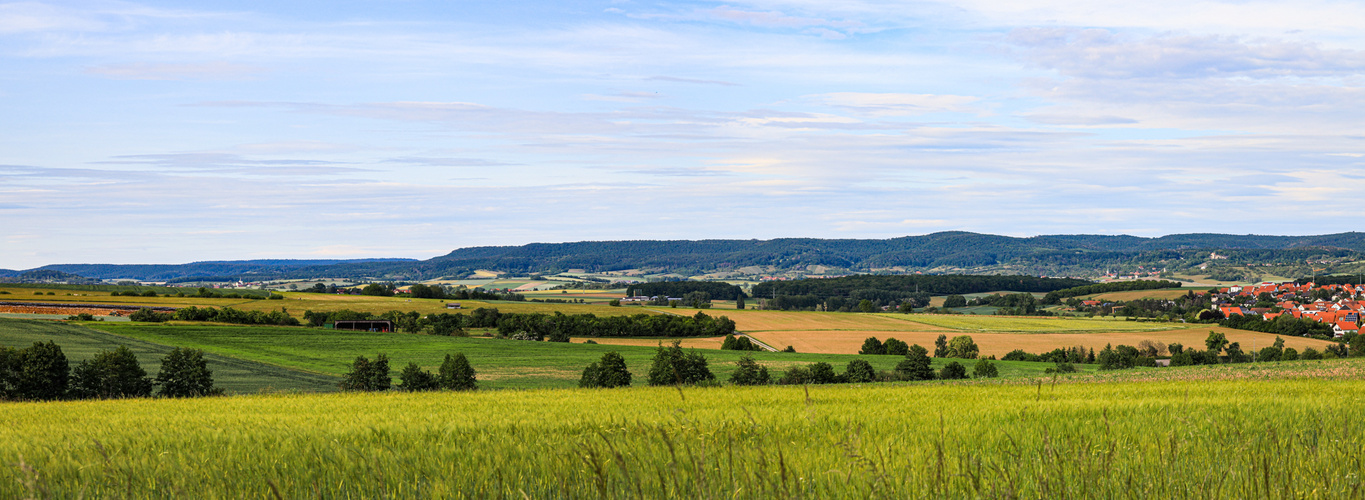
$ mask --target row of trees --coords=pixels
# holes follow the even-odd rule
[[[1179,288],[1183,285],[1179,282],[1160,280],[1134,280],[1128,281],[1092,284],[1051,291],[1044,296],[1043,303],[1053,305],[1062,303],[1063,299],[1088,295],[1122,291]]]
[[[500,336],[540,341],[567,342],[572,337],[706,337],[732,335],[735,331],[735,322],[724,316],[712,317],[700,311],[692,316],[635,314],[637,315],[599,317],[591,313],[567,315],[557,311],[553,314],[535,313],[503,313],[494,308],[477,308],[467,315],[446,313],[423,316],[416,312],[389,311],[375,318],[371,314],[346,310],[327,312],[305,311],[304,318],[309,325],[318,326],[341,320],[388,319],[399,329],[411,333],[427,331],[434,334],[463,336],[465,328],[496,328]]]
[[[475,390],[477,386],[476,372],[472,367],[463,353],[446,355],[436,374],[432,373],[411,362],[399,373],[400,382],[398,389],[406,391],[462,390]],[[363,356],[358,356],[339,384],[341,389],[347,391],[385,391],[391,389],[392,381],[387,355],[380,353],[373,361]]]
[[[27,348],[19,349],[0,347],[0,400],[46,400],[145,397],[155,394],[162,397],[193,397],[221,394],[221,390],[214,386],[212,375],[200,349],[174,348],[162,359],[160,372],[154,379],[147,376],[134,353],[125,346],[97,353],[93,358],[81,361],[73,370],[61,348],[52,341],[35,343]]]
[[[749,337],[745,336],[726,335],[722,341],[721,350],[727,350],[750,351],[761,351],[764,349],[761,346],[751,341]]]

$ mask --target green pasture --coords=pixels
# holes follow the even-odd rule
[[[159,372],[161,359],[174,347],[196,347],[185,343],[150,341],[112,334],[83,326],[47,321],[18,320],[0,318],[0,345],[16,348],[29,347],[35,342],[52,341],[59,345],[73,368],[82,360],[89,359],[101,350],[112,350],[121,345],[126,346],[136,354],[143,369],[153,377]],[[313,373],[221,354],[210,351],[206,355],[209,369],[213,372],[216,384],[229,392],[246,393],[268,390],[292,390],[312,392],[337,390],[338,378],[329,374]],[[103,327],[108,325],[102,322],[88,324]]]
[[[637,384],[644,384],[657,347],[520,341],[479,337],[449,337],[417,334],[361,332],[295,327],[265,327],[190,325],[165,325],[127,323],[90,325],[100,330],[154,344],[192,347],[216,354],[311,372],[338,376],[348,372],[355,358],[362,355],[372,359],[378,353],[385,353],[395,374],[410,361],[435,372],[447,354],[463,352],[478,372],[481,387],[506,389],[575,387],[584,367],[599,360],[605,352],[616,351],[624,357]],[[775,378],[792,366],[825,361],[841,373],[851,359],[866,358],[877,370],[890,370],[904,357],[800,353],[781,353],[702,350],[719,381],[726,381],[740,357],[748,353],[768,368]],[[996,361],[1001,377],[1014,377],[1040,374],[1052,364]],[[935,358],[933,367],[938,368],[952,360]],[[958,360],[971,370],[973,360]],[[669,339],[658,339],[659,343],[668,344]]]
[[[6,404],[0,415],[0,460],[8,478],[0,484],[2,498],[617,498],[836,499],[1041,498],[1360,498],[1365,495],[1365,426],[1345,424],[1365,406],[1365,381],[1358,379],[1276,378],[1183,382],[892,384],[798,387],[649,388],[365,394],[263,395],[175,400],[151,399]],[[1342,360],[1328,366],[1351,367],[1360,362]]]

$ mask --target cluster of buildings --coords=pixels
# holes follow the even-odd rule
[[[1365,285],[1344,284],[1319,286],[1311,282],[1300,285],[1291,281],[1288,283],[1263,283],[1243,287],[1239,286],[1220,288],[1219,292],[1235,298],[1244,296],[1250,301],[1258,301],[1262,294],[1268,294],[1275,301],[1275,308],[1258,308],[1224,304],[1220,308],[1225,317],[1235,314],[1246,315],[1259,315],[1268,322],[1286,314],[1299,319],[1307,319],[1332,325],[1335,336],[1340,337],[1350,333],[1359,333],[1359,325],[1365,312],[1365,300],[1355,300],[1365,294]],[[1326,294],[1318,293],[1316,299],[1311,299],[1318,290],[1326,290]]]

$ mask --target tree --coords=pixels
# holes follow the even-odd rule
[[[882,342],[875,337],[868,337],[857,354],[864,355],[878,355],[885,354],[885,348]]]
[[[816,362],[809,366],[811,377],[810,382],[816,384],[832,384],[841,382],[840,378],[829,363],[825,362]]]
[[[876,307],[872,301],[867,299],[863,299],[858,303],[858,307],[861,312],[867,313],[871,313],[875,311]]]
[[[868,361],[861,359],[854,359],[849,362],[846,368],[844,376],[845,380],[850,383],[863,383],[872,382],[877,379],[876,371]]]
[[[1257,354],[1256,359],[1257,361],[1268,362],[1281,361],[1283,354],[1283,350],[1272,346],[1268,346],[1260,350]]]
[[[909,346],[904,342],[894,338],[888,338],[883,344],[886,355],[898,355],[903,356],[907,354]]]
[[[341,390],[354,391],[381,391],[388,390],[391,386],[390,370],[387,357],[383,354],[378,354],[373,362],[363,356],[358,356],[353,363],[352,370],[343,376],[343,380],[340,384]]]
[[[948,346],[947,357],[965,359],[975,359],[979,353],[979,349],[970,336],[966,335],[953,337]]]
[[[905,359],[898,363],[894,369],[895,373],[906,380],[932,380],[934,377],[934,373],[931,367],[931,362],[926,349],[916,344],[910,347]]]
[[[475,390],[477,386],[476,372],[472,367],[463,353],[456,352],[453,356],[447,353],[438,373],[438,384],[442,389],[451,390]]]
[[[50,340],[44,343],[35,342],[29,348],[13,351],[11,365],[13,397],[26,400],[52,400],[64,398],[68,391],[70,379],[70,369],[69,362],[59,346]]]
[[[1215,355],[1223,351],[1224,348],[1228,345],[1228,341],[1223,333],[1214,331],[1211,331],[1206,339],[1206,346],[1208,350]]]
[[[398,388],[405,391],[427,391],[439,389],[436,377],[429,371],[423,370],[414,362],[410,362],[399,374],[400,382]]]
[[[129,315],[130,321],[139,322],[165,322],[171,320],[173,315],[165,313],[159,313],[148,308],[141,308]]]
[[[215,388],[212,373],[208,368],[202,350],[176,347],[161,360],[161,367],[155,381],[159,388],[158,395],[164,397],[198,397],[223,393],[221,389]]]
[[[967,378],[966,368],[958,362],[954,361],[944,366],[939,373],[939,378],[946,380],[961,379]]]
[[[579,381],[579,386],[586,388],[604,388],[627,387],[631,385],[631,375],[627,368],[624,358],[616,352],[612,351],[603,354],[602,358],[597,362],[592,363],[586,367]]]
[[[973,370],[973,376],[977,378],[993,378],[998,377],[998,370],[995,364],[983,358],[977,362]]]
[[[1281,357],[1281,361],[1294,361],[1299,359],[1299,354],[1296,349],[1292,348],[1285,348],[1282,352]]]
[[[767,385],[771,382],[771,378],[765,366],[759,364],[750,356],[746,356],[741,357],[736,363],[736,369],[732,374],[730,378],[730,382],[735,385]]]
[[[116,350],[99,352],[92,358],[81,362],[73,371],[72,392],[79,398],[108,398],[147,397],[151,395],[153,382],[141,367],[134,353],[125,346],[119,346]]]
[[[671,347],[665,348],[660,345],[653,360],[647,383],[652,386],[694,384],[715,379],[708,367],[706,358],[697,352],[684,352],[680,345],[680,341],[675,341]]]
[[[967,307],[967,301],[965,297],[961,295],[950,295],[944,299],[945,301],[942,307],[947,308]]]
[[[941,334],[935,339],[935,348],[933,357],[938,358],[947,357],[948,355],[947,335]]]
[[[1311,347],[1307,347],[1303,352],[1299,354],[1299,359],[1306,360],[1320,360],[1323,356],[1321,352]]]
[[[744,310],[746,305],[745,302],[744,298],[742,295],[737,298],[736,303],[736,309],[740,310]]]
[[[1351,357],[1358,357],[1365,356],[1365,339],[1358,335],[1350,340],[1349,352]]]
[[[362,288],[361,293],[362,295],[375,296],[393,296],[394,294],[393,286],[376,283],[371,283]]]

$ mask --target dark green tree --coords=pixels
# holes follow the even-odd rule
[[[840,378],[829,363],[825,362],[816,362],[809,366],[811,377],[810,382],[816,384],[833,384],[841,382]]]
[[[939,378],[946,380],[961,379],[967,378],[967,372],[965,367],[956,361],[953,361],[944,366],[939,373]]]
[[[866,313],[871,313],[876,311],[876,305],[872,301],[867,299],[863,299],[858,303],[858,307],[860,311]]]
[[[1292,348],[1286,348],[1282,351],[1281,358],[1282,361],[1294,361],[1299,359],[1299,354],[1297,350],[1291,347]]]
[[[888,338],[883,344],[886,355],[896,355],[903,356],[907,354],[908,352],[909,345],[904,342],[894,338]]]
[[[112,351],[101,351],[92,358],[81,362],[73,371],[72,391],[78,398],[115,398],[148,397],[152,394],[153,381],[140,366],[135,354],[124,345]]]
[[[604,353],[600,361],[592,363],[586,367],[579,381],[579,386],[586,388],[604,388],[627,387],[631,385],[632,377],[628,370],[624,358],[618,353],[613,351]]]
[[[440,388],[448,390],[475,390],[477,386],[476,372],[472,367],[464,354],[456,352],[453,356],[448,353],[439,369],[438,380]]]
[[[161,368],[154,382],[159,386],[158,395],[164,397],[198,397],[210,395],[221,394],[223,390],[215,388],[212,373],[208,368],[202,350],[176,347],[161,360]]]
[[[13,385],[16,398],[27,400],[52,400],[64,398],[68,391],[70,379],[70,369],[69,362],[59,346],[50,340],[44,343],[36,342],[28,348],[20,350],[14,350]]]
[[[846,368],[844,376],[845,380],[850,383],[867,383],[877,380],[877,375],[875,370],[868,361],[861,359],[854,359],[849,362]]]
[[[857,354],[864,355],[878,355],[887,354],[883,343],[875,337],[868,337]]]
[[[906,380],[932,380],[934,377],[934,372],[931,367],[931,361],[928,355],[928,350],[916,344],[910,347],[905,359],[898,363],[894,370],[897,375]]]
[[[973,376],[977,378],[993,378],[998,377],[998,370],[995,364],[986,359],[979,359],[973,369]]]
[[[740,310],[744,310],[746,306],[745,301],[743,296],[739,296],[736,301],[736,309]]]
[[[383,354],[378,354],[373,362],[363,356],[358,356],[353,363],[352,370],[343,376],[343,380],[340,384],[341,390],[354,391],[387,391],[391,386],[390,370],[387,357]]]
[[[730,382],[735,385],[767,385],[772,382],[766,367],[757,363],[752,357],[747,355],[741,357],[736,363],[736,369],[732,374],[730,378]]]
[[[429,371],[421,369],[415,362],[411,362],[399,373],[400,383],[398,388],[405,391],[427,391],[440,389],[436,376]]]
[[[938,358],[948,357],[948,344],[946,335],[940,334],[935,341],[935,348],[933,357]]]
[[[948,308],[967,307],[967,301],[965,297],[961,295],[949,295],[945,300],[943,307]]]
[[[680,341],[674,341],[673,346],[666,348],[660,345],[653,360],[648,377],[648,384],[652,386],[695,384],[701,382],[714,380],[714,376],[708,368],[706,358],[694,351],[685,353],[680,346]]]
[[[1224,348],[1228,345],[1228,341],[1223,333],[1214,331],[1211,331],[1206,339],[1206,346],[1208,350],[1215,355],[1217,355],[1222,352]]]

